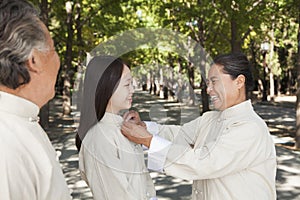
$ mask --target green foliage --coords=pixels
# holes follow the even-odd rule
[[[201,44],[208,53],[212,56],[222,53],[226,53],[238,48],[247,54],[258,69],[262,64],[260,44],[266,40],[274,45],[272,57],[268,57],[269,66],[275,75],[283,77],[286,71],[295,68],[295,55],[297,51],[297,31],[298,25],[297,18],[299,14],[299,0],[267,0],[263,1],[257,0],[153,0],[149,1],[141,0],[72,0],[72,14],[73,42],[72,47],[73,67],[76,72],[79,63],[84,60],[87,54],[98,45],[108,41],[114,36],[133,29],[142,28],[166,28],[179,33]],[[181,73],[187,73],[189,68],[187,57],[183,57],[165,43],[161,42],[159,47],[143,47],[128,52],[122,56],[131,65],[136,76],[145,77],[147,73],[159,70],[159,66],[165,66]],[[63,66],[65,62],[67,35],[67,14],[64,0],[46,0],[48,4],[49,28],[54,38]],[[195,81],[199,82],[201,78],[200,71],[195,70]],[[32,0],[33,3],[39,6],[43,4],[41,0]],[[185,48],[184,44],[178,48]],[[197,70],[200,66],[195,66]]]

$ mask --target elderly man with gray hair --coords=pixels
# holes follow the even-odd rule
[[[0,167],[0,199],[9,199],[18,200],[22,199],[31,200],[41,199],[46,200],[62,200],[71,199],[69,191],[61,169],[59,163],[56,158],[56,153],[47,135],[38,123],[38,114],[41,107],[54,97],[55,91],[55,83],[60,64],[59,58],[55,50],[53,41],[48,30],[39,18],[38,12],[31,4],[24,0],[0,0],[0,152],[1,156]]]

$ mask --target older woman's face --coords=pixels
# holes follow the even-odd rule
[[[225,74],[222,70],[223,66],[217,65],[212,65],[212,66],[209,71],[208,75],[207,84],[207,92],[210,96],[215,109],[221,111],[240,103],[245,100],[244,81],[244,76],[240,75],[238,78],[234,79],[233,80],[229,74]]]

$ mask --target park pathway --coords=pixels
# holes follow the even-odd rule
[[[296,151],[291,148],[294,142],[292,135],[295,128],[295,112],[293,99],[277,99],[279,102],[271,103],[255,103],[255,109],[263,118],[267,123],[273,136],[276,145],[278,165],[277,176],[277,192],[278,200],[300,200],[300,151]],[[77,125],[74,121],[73,117],[69,117],[61,116],[61,100],[55,99],[50,102],[50,128],[46,130],[52,143],[57,151],[72,197],[77,200],[89,200],[93,199],[89,189],[83,180],[81,180],[78,168],[78,155],[74,143],[75,130]],[[150,120],[165,124],[180,124],[199,116],[199,109],[198,105],[192,106],[187,106],[171,101],[163,100],[146,92],[141,91],[137,91],[134,96],[133,107],[139,110],[143,120]],[[160,173],[150,172],[155,184],[159,200],[185,200],[190,199],[191,191],[191,182],[175,178]]]

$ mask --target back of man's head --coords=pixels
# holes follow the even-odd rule
[[[41,22],[39,18],[39,14],[36,8],[30,3],[25,0],[0,0],[0,86],[4,86],[11,89],[15,89],[24,84],[30,83],[30,76],[26,64],[31,54],[33,49],[44,49],[46,42],[46,36],[41,26]]]

